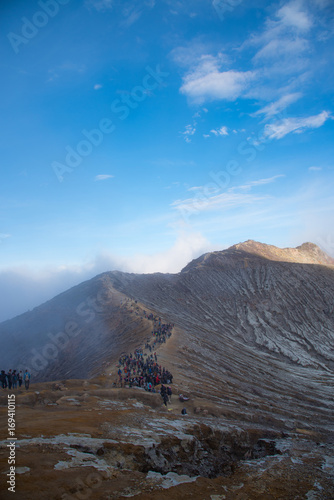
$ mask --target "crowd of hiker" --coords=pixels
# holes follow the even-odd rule
[[[129,355],[124,354],[119,358],[118,377],[118,381],[122,387],[126,385],[130,387],[141,387],[150,392],[155,392],[155,386],[162,384],[167,384],[172,383],[173,376],[170,372],[160,365],[158,364],[156,351],[154,354],[144,354],[141,349],[137,349],[134,354],[130,353]]]
[[[30,379],[31,376],[27,369],[23,374],[23,371],[14,370],[10,369],[7,373],[3,370],[1,370],[0,375],[0,383],[3,389],[10,389],[8,390],[14,389],[21,388],[24,381],[25,390],[29,389]]]
[[[170,323],[162,323],[162,319],[154,317],[152,313],[148,315],[144,312],[144,317],[147,319],[152,320],[154,325],[152,335],[154,339],[152,345],[149,339],[146,343],[145,346],[151,353],[156,345],[164,343],[171,337],[174,324]]]
[[[143,314],[144,318],[153,322],[152,337],[147,339],[144,349],[149,352],[145,352],[140,348],[136,349],[134,354],[122,354],[119,359],[118,370],[118,381],[113,385],[123,387],[127,386],[142,388],[149,392],[155,393],[159,392],[165,405],[171,401],[172,391],[170,385],[173,381],[173,377],[172,373],[158,363],[158,358],[156,350],[159,346],[167,341],[171,336],[174,325],[171,323],[163,323],[161,317],[154,316],[152,313],[147,313],[144,309]]]

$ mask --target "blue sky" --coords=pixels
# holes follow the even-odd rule
[[[310,240],[334,256],[333,206],[334,148],[333,54],[334,10],[332,0],[254,1],[237,0],[191,1],[44,0],[27,2],[14,0],[1,3],[0,86],[1,98],[0,289],[4,298],[0,308],[0,320],[9,318],[98,273],[114,269],[136,272],[177,272],[190,260],[210,250],[220,250],[249,238],[287,248]]]

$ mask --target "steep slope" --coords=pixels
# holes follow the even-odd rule
[[[333,428],[334,346],[334,270],[331,259],[310,243],[294,249],[280,249],[248,241],[221,252],[209,253],[192,262],[176,275],[137,275],[118,272],[105,273],[66,292],[31,312],[0,325],[2,344],[13,348],[2,351],[1,365],[8,368],[10,351],[15,362],[34,363],[33,380],[72,379],[55,383],[33,383],[28,391],[16,389],[17,499],[35,499],[37,490],[41,499],[85,498],[192,499],[280,499],[311,498],[332,499],[334,494]],[[172,403],[165,407],[159,394],[135,387],[115,387],[119,355],[153,342],[151,314],[174,324],[172,336],[164,343],[155,345],[159,363],[174,374]],[[8,409],[7,390],[0,393],[0,498],[12,498],[12,493],[6,491],[5,479],[8,468]],[[188,402],[180,402],[176,396],[181,393],[189,395]],[[94,374],[99,376],[86,380],[72,380]],[[145,347],[144,358],[151,352]],[[187,415],[180,415],[186,405]]]
[[[333,313],[334,269],[324,265],[299,264],[284,261],[287,257],[280,253],[278,261],[269,260],[270,253],[263,244],[261,250],[264,257],[233,247],[227,251],[208,254],[190,264],[178,275],[130,275],[119,273],[111,273],[104,278],[116,288],[136,299],[140,298],[144,303],[168,316],[182,331],[162,348],[164,359],[170,363],[187,390],[210,402],[223,413],[256,421],[279,419],[278,425],[293,425],[295,418],[311,424],[316,412],[319,423],[329,424],[333,408],[332,392],[334,381],[334,317]],[[308,258],[303,245],[303,259]]]
[[[34,378],[44,380],[90,376],[108,369],[112,374],[121,351],[130,352],[144,344],[151,334],[152,326],[144,316],[144,308],[175,324],[174,334],[170,340],[159,348],[160,359],[173,374],[176,385],[183,392],[188,391],[214,413],[253,422],[270,421],[279,427],[292,427],[298,419],[305,425],[311,425],[317,414],[317,424],[328,427],[333,409],[334,327],[334,268],[327,264],[332,260],[311,243],[294,249],[281,249],[253,242],[246,242],[224,251],[207,254],[189,264],[178,274],[137,275],[118,272],[105,273],[62,294],[32,312],[0,325],[0,334],[5,344],[15,346],[0,359],[1,366],[6,366],[9,358],[16,367],[20,361],[35,370]]]
[[[0,324],[0,337],[5,348],[0,351],[0,366],[6,369],[27,369],[33,374],[33,380],[54,380],[62,378],[86,378],[103,371],[110,358],[117,359],[121,353],[133,350],[144,343],[151,332],[151,324],[132,312],[133,308],[122,293],[115,290],[110,286],[106,289],[103,276],[98,276],[93,279],[83,283],[61,294],[32,311]]]

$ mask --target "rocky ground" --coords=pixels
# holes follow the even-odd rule
[[[333,425],[334,401],[334,269],[332,260],[311,243],[293,249],[280,249],[248,241],[226,251],[207,254],[189,264],[181,273],[174,275],[136,275],[117,272],[105,273],[68,291],[33,311],[1,325],[0,333],[14,352],[22,350],[26,364],[38,353],[44,356],[45,367],[35,367],[30,390],[16,390],[16,497],[20,499],[111,499],[115,498],[220,500],[225,499],[334,499],[334,442]],[[116,388],[118,357],[153,342],[150,313],[175,326],[168,342],[153,346],[158,354],[158,362],[174,375],[172,403],[166,409],[160,396],[137,388]],[[7,390],[0,390],[0,499],[13,498],[5,486],[9,467]],[[49,343],[57,334],[58,351],[51,360]],[[38,335],[23,342],[26,327]],[[188,403],[180,403],[177,397],[180,393],[189,395]],[[3,351],[0,366],[8,362]],[[180,415],[185,405],[188,415]]]
[[[295,427],[282,431],[267,425],[249,425],[224,418],[199,409],[194,401],[180,403],[176,396],[172,396],[172,402],[167,409],[162,404],[160,395],[148,393],[141,389],[110,389],[108,376],[89,381],[72,380],[31,385],[31,389],[16,391],[16,496],[6,490],[6,475],[8,468],[7,395],[1,392],[0,440],[0,463],[1,499],[16,498],[24,500],[47,499],[112,499],[133,497],[137,499],[201,499],[206,500],[237,499],[334,499],[334,443],[329,434],[317,429]],[[187,407],[187,416],[180,415],[183,406]]]

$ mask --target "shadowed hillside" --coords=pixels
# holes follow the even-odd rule
[[[0,335],[7,349],[1,352],[0,365],[7,369],[27,365],[33,372],[31,390],[18,390],[17,425],[19,432],[24,491],[18,498],[33,499],[37,482],[41,498],[127,498],[204,498],[257,498],[319,498],[332,499],[334,471],[332,459],[333,437],[332,433],[334,372],[334,261],[310,242],[294,249],[281,249],[250,241],[221,252],[208,253],[190,263],[178,274],[135,275],[116,271],[102,274],[67,291],[32,311],[0,325]],[[141,388],[116,387],[119,355],[142,349],[146,358],[150,353],[148,342],[157,353],[159,364],[173,374],[173,399],[170,408],[163,406],[160,395],[146,392]],[[152,332],[159,321],[174,324],[171,337],[161,343],[153,344]],[[7,401],[5,393],[0,401],[3,430],[7,414]],[[0,462],[6,471],[6,441],[0,441]],[[97,479],[93,486],[87,482],[87,470]],[[45,482],[30,472],[42,469]],[[177,398],[180,393],[187,394],[189,401],[181,403]],[[51,497],[47,487],[50,480],[55,488]],[[36,382],[67,379],[58,384]],[[183,405],[187,408],[187,417],[180,419]],[[281,477],[289,478],[283,485]]]
[[[239,407],[246,402],[247,410],[242,417],[252,420],[264,418],[285,418],[293,412],[295,417],[310,421],[315,410],[319,413],[319,422],[328,422],[333,404],[331,394],[333,381],[334,355],[333,337],[334,327],[333,303],[334,281],[334,261],[313,244],[308,243],[294,249],[282,249],[250,241],[221,252],[208,253],[190,263],[178,274],[135,275],[116,271],[102,274],[69,290],[30,312],[1,324],[0,333],[9,349],[1,353],[0,366],[27,366],[33,371],[35,380],[87,377],[112,369],[120,354],[142,346],[151,335],[152,325],[144,316],[145,309],[175,324],[175,332],[169,343],[159,348],[160,356],[184,386],[184,390],[193,391],[198,398],[208,399],[216,410],[239,414]]]

